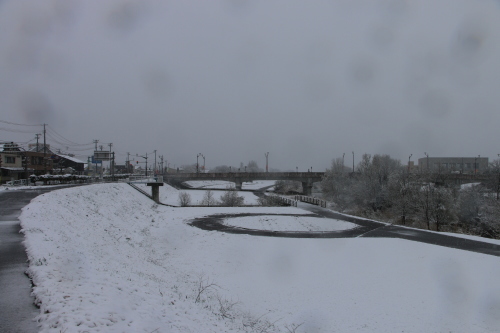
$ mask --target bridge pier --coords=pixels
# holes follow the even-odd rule
[[[242,183],[243,183],[242,179],[234,179],[235,186],[236,190],[237,190],[241,191],[242,189]]]
[[[163,186],[163,183],[157,182],[153,182],[151,183],[147,183],[147,186],[151,186],[152,190],[152,197],[153,199],[156,203],[160,203],[159,198],[159,186]]]
[[[303,191],[303,195],[310,196],[312,195],[312,190],[313,184],[312,186],[312,181],[310,179],[306,182],[301,182],[302,184]]]

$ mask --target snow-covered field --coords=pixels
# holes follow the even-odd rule
[[[205,190],[179,190],[167,184],[163,184],[165,185],[160,187],[160,202],[166,204],[175,206],[179,206],[179,193],[182,192],[188,193],[191,197],[191,205],[201,205],[205,194],[209,189]],[[244,197],[244,205],[257,205],[257,201],[258,197],[251,192],[238,191],[238,196]],[[143,183],[139,183],[135,185],[150,194],[152,189]],[[213,197],[215,200],[219,201],[221,196],[224,194],[224,191],[212,191]]]
[[[224,181],[187,181],[183,183],[193,188],[197,188],[216,189],[225,189],[228,187],[233,187],[235,186],[234,182]]]
[[[306,239],[263,237],[203,231],[187,224],[192,218],[218,213],[307,214],[298,208],[265,208],[261,207],[231,208],[175,208],[158,205],[125,184],[102,184],[59,190],[39,196],[26,207],[20,217],[30,262],[29,272],[35,284],[34,293],[41,307],[38,319],[43,332],[338,332],[500,332],[500,258],[486,255],[396,239],[355,238],[351,239]],[[293,226],[293,219],[279,219],[279,224]]]

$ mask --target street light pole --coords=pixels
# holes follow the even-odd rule
[[[408,170],[408,175],[410,172],[410,162],[412,155],[412,154],[409,155]]]
[[[266,172],[268,172],[268,160],[269,152],[267,152],[265,153],[266,159]]]
[[[426,155],[427,167],[427,172],[429,172],[429,155],[425,152],[423,153]]]
[[[197,156],[196,172],[197,173],[199,173],[199,164],[198,160],[199,156],[203,156],[202,155],[201,153],[198,153]]]
[[[156,150],[154,150],[154,164],[153,171],[153,175],[156,176],[156,162],[157,164],[156,157]]]
[[[342,158],[343,162],[342,173],[344,173],[344,164],[345,166],[344,161],[345,153],[343,153],[343,157]]]
[[[354,174],[354,151],[352,151],[353,161],[353,171],[352,171]]]

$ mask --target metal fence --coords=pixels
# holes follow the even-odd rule
[[[317,205],[321,207],[326,208],[327,204],[328,203],[324,200],[313,197],[306,196],[302,195],[296,195],[295,198],[295,200],[312,204]]]

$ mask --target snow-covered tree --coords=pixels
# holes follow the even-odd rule
[[[399,172],[395,172],[389,176],[388,191],[388,199],[390,203],[391,209],[400,220],[401,224],[405,225],[410,218],[415,214],[416,209],[415,205],[416,187],[415,179],[407,172],[401,169]]]
[[[263,172],[264,170],[260,168],[259,167],[256,161],[252,160],[248,162],[247,168],[247,172]]]
[[[233,207],[242,206],[244,203],[244,198],[243,196],[239,196],[237,191],[233,188],[229,186],[220,198],[220,205],[222,206]]]

